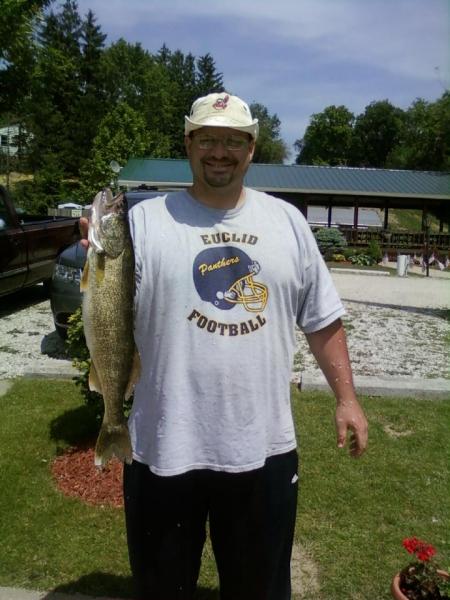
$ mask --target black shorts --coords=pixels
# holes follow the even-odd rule
[[[233,474],[208,470],[195,470],[178,476],[164,477],[154,475],[147,466],[137,462],[124,466],[124,491],[128,546],[131,567],[139,600],[190,600],[194,598],[208,519],[212,545],[219,575],[221,600],[287,600],[291,597],[290,562],[295,523],[298,485],[297,478],[298,459],[296,450],[268,458],[263,468],[243,473]]]

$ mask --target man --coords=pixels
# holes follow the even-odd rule
[[[290,405],[289,384],[294,348],[294,325],[299,324],[337,399],[336,422],[338,447],[343,447],[350,432],[350,454],[360,456],[367,444],[367,423],[354,391],[344,331],[339,317],[345,312],[305,219],[296,208],[276,198],[244,187],[242,182],[253,156],[259,128],[245,101],[223,92],[198,99],[185,119],[185,144],[193,175],[193,185],[187,190],[143,201],[129,209],[129,220],[136,261],[135,336],[143,368],[129,421],[135,461],[124,470],[125,507],[130,561],[140,600],[192,599],[195,592],[207,519],[219,575],[222,600],[286,600],[290,598],[290,561],[297,502],[297,452]]]

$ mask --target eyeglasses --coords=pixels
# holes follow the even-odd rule
[[[219,143],[223,144],[226,149],[230,151],[238,151],[243,149],[248,146],[249,140],[240,136],[229,136],[224,138],[220,138],[208,135],[197,135],[192,137],[197,143],[199,148],[203,150],[210,150],[216,146]]]

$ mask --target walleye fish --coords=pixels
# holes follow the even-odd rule
[[[134,258],[125,210],[125,201],[122,194],[114,198],[110,189],[106,189],[96,194],[91,211],[91,220],[88,237],[90,244],[80,286],[83,293],[82,312],[85,336],[91,359],[89,386],[91,390],[99,392],[103,397],[105,412],[95,451],[95,465],[102,466],[114,455],[123,462],[132,463],[132,453],[130,437],[123,409],[124,400],[128,399],[140,374],[140,362],[133,334]]]

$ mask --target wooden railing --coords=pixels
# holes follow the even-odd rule
[[[401,232],[378,230],[364,230],[346,229],[342,228],[341,231],[347,239],[347,243],[352,246],[366,246],[373,240],[377,241],[382,247],[389,248],[396,248],[421,249],[425,247],[428,241],[428,247],[438,249],[446,250],[450,249],[450,234],[437,233],[429,233],[427,238],[426,232]]]

